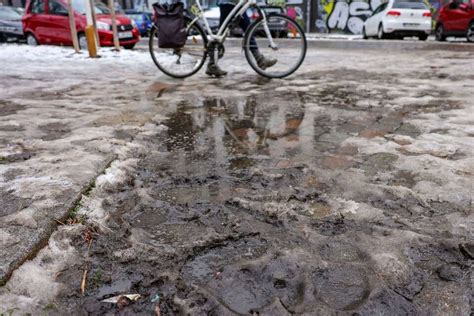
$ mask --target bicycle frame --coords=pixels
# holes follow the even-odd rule
[[[256,0],[240,0],[238,2],[219,28],[216,34],[213,33],[211,29],[207,20],[204,15],[204,12],[200,3],[200,0],[196,0],[196,4],[198,8],[199,12],[189,25],[192,25],[202,18],[207,33],[211,40],[222,44],[224,41],[230,30],[229,25],[233,19],[244,14],[250,6],[256,6]],[[276,45],[275,45],[266,21],[267,21],[265,12],[257,8],[263,20],[264,30],[272,48],[276,48]]]

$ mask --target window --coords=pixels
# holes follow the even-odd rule
[[[382,11],[385,10],[386,6],[387,8],[388,3],[382,3],[372,14],[372,16],[377,14]]]
[[[83,0],[72,0],[72,5],[74,10],[80,14],[81,14],[85,15],[86,13],[85,1]],[[100,2],[96,2],[95,5],[95,13],[98,14],[110,14],[108,7],[104,4]]]
[[[128,17],[129,17],[137,22],[143,22],[144,18],[143,20],[144,16],[141,14],[129,14]]]
[[[394,2],[393,7],[395,9],[407,9],[426,10],[430,9],[428,7],[423,1],[419,0],[412,0],[414,1],[406,0],[400,0]]]
[[[110,10],[109,9],[104,3],[100,2],[96,2],[95,5],[95,13],[98,14],[110,14]]]
[[[44,13],[45,11],[45,5],[44,0],[33,0],[32,3],[32,13]]]
[[[48,6],[49,14],[58,15],[67,15],[68,13],[67,9],[59,2],[55,0],[49,0]]]
[[[11,20],[9,21],[21,20],[21,16],[18,12],[13,9],[9,7],[4,7],[0,6],[0,19],[3,20]]]

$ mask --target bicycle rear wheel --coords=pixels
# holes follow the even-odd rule
[[[303,30],[299,24],[288,16],[279,14],[269,14],[267,17],[267,23],[272,38],[275,45],[272,47],[264,28],[263,19],[259,19],[250,25],[245,35],[244,44],[245,56],[250,65],[256,72],[265,77],[272,78],[282,78],[290,75],[298,69],[304,60],[307,48],[306,38]],[[276,59],[277,63],[271,67],[265,69],[259,66],[256,56],[257,51],[268,59]],[[255,42],[251,41],[254,37]]]
[[[200,25],[196,23],[190,24],[191,20],[186,18],[187,40],[185,45],[178,49],[173,49],[159,48],[158,45],[159,30],[155,25],[150,32],[149,43],[149,50],[152,58],[156,66],[164,73],[169,76],[176,78],[184,78],[195,74],[203,65],[207,57],[206,49],[207,45],[207,37],[204,31]]]

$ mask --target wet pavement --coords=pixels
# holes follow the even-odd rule
[[[159,294],[162,314],[245,314],[258,313],[272,315],[295,314],[330,314],[339,311],[364,314],[383,313],[394,315],[438,312],[462,315],[470,310],[472,290],[470,280],[471,259],[460,252],[468,236],[444,230],[447,214],[467,218],[472,203],[468,194],[460,203],[442,203],[419,196],[411,190],[418,184],[421,173],[396,166],[408,158],[399,147],[397,151],[366,153],[350,140],[380,138],[393,143],[420,136],[422,132],[404,120],[425,110],[416,106],[402,106],[395,110],[384,107],[394,99],[385,93],[371,94],[371,102],[383,105],[375,108],[356,105],[367,96],[350,90],[356,86],[345,86],[308,93],[293,91],[261,93],[245,97],[183,99],[167,106],[158,134],[143,141],[154,150],[139,157],[133,175],[118,192],[108,192],[99,199],[114,213],[108,223],[115,232],[98,237],[91,251],[91,271],[105,273],[110,283],[100,286],[78,309],[101,313],[110,310],[110,304],[98,302],[104,297],[123,291],[142,293],[146,298],[127,310],[135,312],[153,310],[155,304],[149,300]],[[445,103],[440,102],[427,107],[437,112]],[[453,153],[451,160],[462,159],[467,154]]]
[[[21,274],[37,269],[55,276],[50,281],[54,295],[33,302],[50,314],[152,314],[227,315],[250,314],[273,315],[303,314],[310,315],[404,315],[408,314],[469,315],[473,307],[472,268],[474,251],[472,202],[473,182],[473,113],[472,92],[474,77],[461,69],[473,61],[468,54],[430,55],[431,63],[421,56],[371,54],[353,54],[337,67],[310,65],[298,76],[285,80],[266,81],[235,67],[233,75],[219,82],[198,77],[184,82],[159,80],[147,85],[138,109],[128,109],[127,123],[103,121],[104,126],[113,126],[112,141],[126,147],[82,197],[69,224],[60,226],[44,250],[14,273],[7,285],[14,292],[30,298],[35,291],[14,285],[25,281]],[[41,125],[43,141],[53,141],[75,132],[68,125],[56,123]],[[125,293],[139,293],[142,297],[135,302],[126,301],[119,305],[102,302],[106,298]],[[342,52],[314,54],[310,60],[336,60]],[[132,116],[141,110],[148,115],[137,123]],[[16,196],[6,192],[4,198],[14,204]],[[409,67],[405,64],[410,57],[421,62]],[[85,279],[85,294],[79,292],[80,279]],[[404,66],[394,65],[393,60],[403,60]],[[456,57],[458,62],[452,65],[450,57]]]

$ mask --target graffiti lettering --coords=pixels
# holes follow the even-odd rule
[[[346,33],[361,34],[363,29],[364,22],[380,4],[388,0],[320,0],[319,10],[319,14],[315,24],[316,28],[321,32],[336,31],[342,31]],[[434,15],[436,14],[437,10],[436,4],[438,0],[424,0]]]
[[[328,17],[327,22],[327,26],[329,30],[338,29],[349,33],[358,34],[362,33],[362,30],[365,19],[372,13],[371,5],[367,2],[362,1],[353,1],[347,2],[339,1],[335,3],[333,8]],[[373,0],[374,4],[381,1]]]
[[[345,29],[349,15],[348,4],[345,2],[337,2],[334,8],[329,17],[327,24],[329,29],[332,29],[337,28],[342,30]]]

